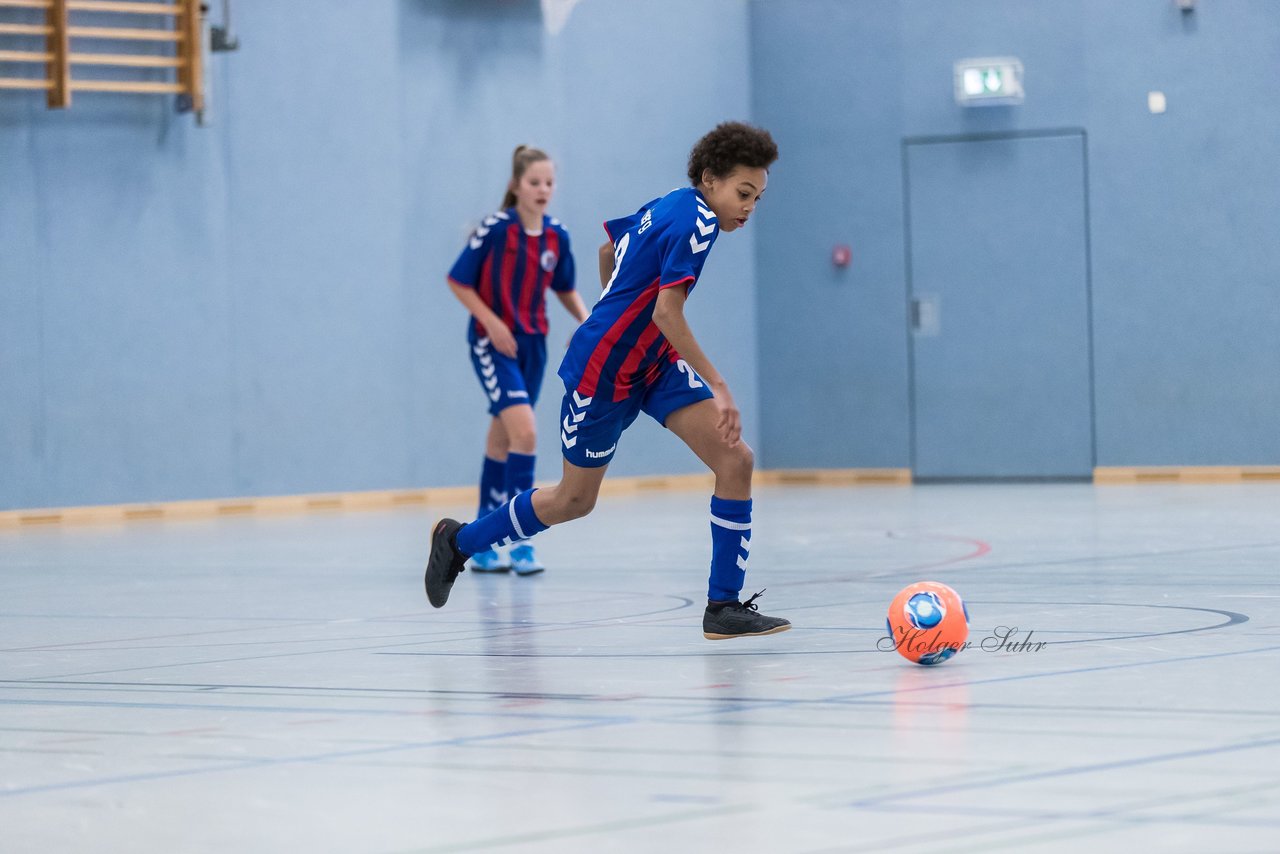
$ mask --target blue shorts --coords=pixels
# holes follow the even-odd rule
[[[505,408],[521,404],[535,405],[539,395],[546,363],[546,339],[544,335],[514,333],[517,344],[517,355],[514,359],[496,351],[488,337],[479,337],[473,332],[469,335],[471,358],[476,374],[489,401],[489,414],[496,416]]]
[[[712,391],[687,363],[682,360],[675,363],[665,363],[657,379],[646,387],[633,389],[631,396],[617,402],[612,402],[612,392],[608,391],[586,398],[581,397],[575,388],[566,383],[566,393],[562,401],[560,433],[563,457],[569,462],[580,467],[592,468],[606,465],[611,461],[622,433],[630,426],[642,411],[664,426],[669,415],[676,410],[714,397]]]

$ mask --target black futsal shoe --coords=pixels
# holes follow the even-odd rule
[[[465,570],[465,564],[468,556],[460,551],[456,542],[456,534],[464,525],[448,517],[438,521],[433,530],[430,554],[425,574],[425,589],[431,605],[436,608],[441,608],[447,602],[453,585],[459,573]]]
[[[703,618],[704,639],[717,640],[775,634],[791,629],[791,623],[786,619],[759,614],[754,602],[765,590],[761,590],[742,603],[735,600],[721,601],[709,601]]]

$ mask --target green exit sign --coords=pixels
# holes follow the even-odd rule
[[[1024,98],[1022,81],[1023,69],[1021,61],[1011,57],[963,59],[954,64],[954,87],[956,102],[962,106],[991,106],[1023,103]]]

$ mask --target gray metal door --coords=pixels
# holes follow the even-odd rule
[[[911,302],[912,416],[912,463],[916,479],[1087,478],[1093,473],[1094,455],[1084,135],[1077,133],[1009,137],[908,140],[904,148],[908,200],[909,298]]]

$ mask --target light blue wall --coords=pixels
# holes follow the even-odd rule
[[[901,141],[908,136],[1080,127],[1088,133],[1098,461],[1100,465],[1273,463],[1280,459],[1280,160],[1280,109],[1273,84],[1280,69],[1280,14],[1272,0],[1217,0],[1185,18],[1166,0],[1029,3],[1024,0],[778,0],[627,3],[583,0],[560,35],[546,34],[533,1],[389,0],[361,3],[236,4],[242,51],[212,58],[213,127],[198,130],[164,98],[79,95],[71,111],[46,111],[39,95],[0,93],[0,508],[470,483],[486,419],[462,347],[463,316],[440,282],[470,225],[496,205],[514,143],[544,145],[559,159],[558,214],[572,230],[588,294],[598,223],[680,183],[689,144],[719,119],[747,117],[772,129],[783,151],[757,219],[745,233],[720,242],[691,308],[701,338],[735,388],[751,438],[768,466],[903,466],[908,464],[907,354]],[[1029,100],[1019,108],[964,112],[953,104],[948,81],[956,57],[1008,53],[1024,59]],[[628,433],[615,473],[698,471],[691,454],[650,424]],[[543,479],[555,476],[555,377],[540,415]],[[853,244],[853,267],[836,271],[828,258],[833,243]],[[1170,112],[1154,117],[1144,108],[1148,89],[1167,92]],[[553,305],[552,354],[571,328]]]
[[[757,279],[760,356],[762,461],[773,467],[907,466],[908,452],[906,317],[902,231],[901,145],[903,49],[896,4],[829,2],[764,2],[752,4],[753,110],[755,120],[775,133],[781,152],[757,216]],[[836,243],[852,244],[853,265],[837,270],[829,260]]]
[[[1280,6],[1270,0],[1218,0],[1185,17],[1167,0],[1044,3],[1021,0],[907,0],[888,4],[857,0],[756,0],[752,8],[754,118],[776,132],[784,155],[773,176],[757,242],[763,462],[771,466],[905,466],[909,464],[903,205],[900,144],[903,137],[1076,127],[1088,133],[1098,465],[1273,464],[1280,461],[1280,245],[1280,104],[1275,83],[1280,72]],[[1012,54],[1024,61],[1027,101],[1020,107],[962,111],[951,98],[951,64],[958,58]],[[828,260],[834,243],[852,243],[853,267],[837,272]],[[1145,106],[1149,89],[1167,93],[1169,113],[1152,116]]]
[[[79,95],[68,112],[47,111],[39,95],[0,93],[0,508],[465,484],[475,479],[487,417],[466,357],[463,313],[442,282],[471,225],[498,205],[514,144],[532,141],[558,159],[560,189],[552,209],[570,228],[580,264],[579,284],[591,303],[600,224],[681,183],[688,147],[717,121],[749,114],[748,6],[736,1],[628,3],[584,0],[558,36],[546,33],[535,2],[408,0],[236,3],[241,51],[211,58],[213,126],[201,130],[163,98]],[[691,308],[695,329],[738,393],[750,435],[756,432],[754,249],[751,233],[719,243]],[[693,455],[653,424],[642,424],[627,435],[613,470],[620,474],[697,471]],[[540,419],[541,478],[557,474],[555,358],[572,328],[566,315],[553,304],[552,357]]]

